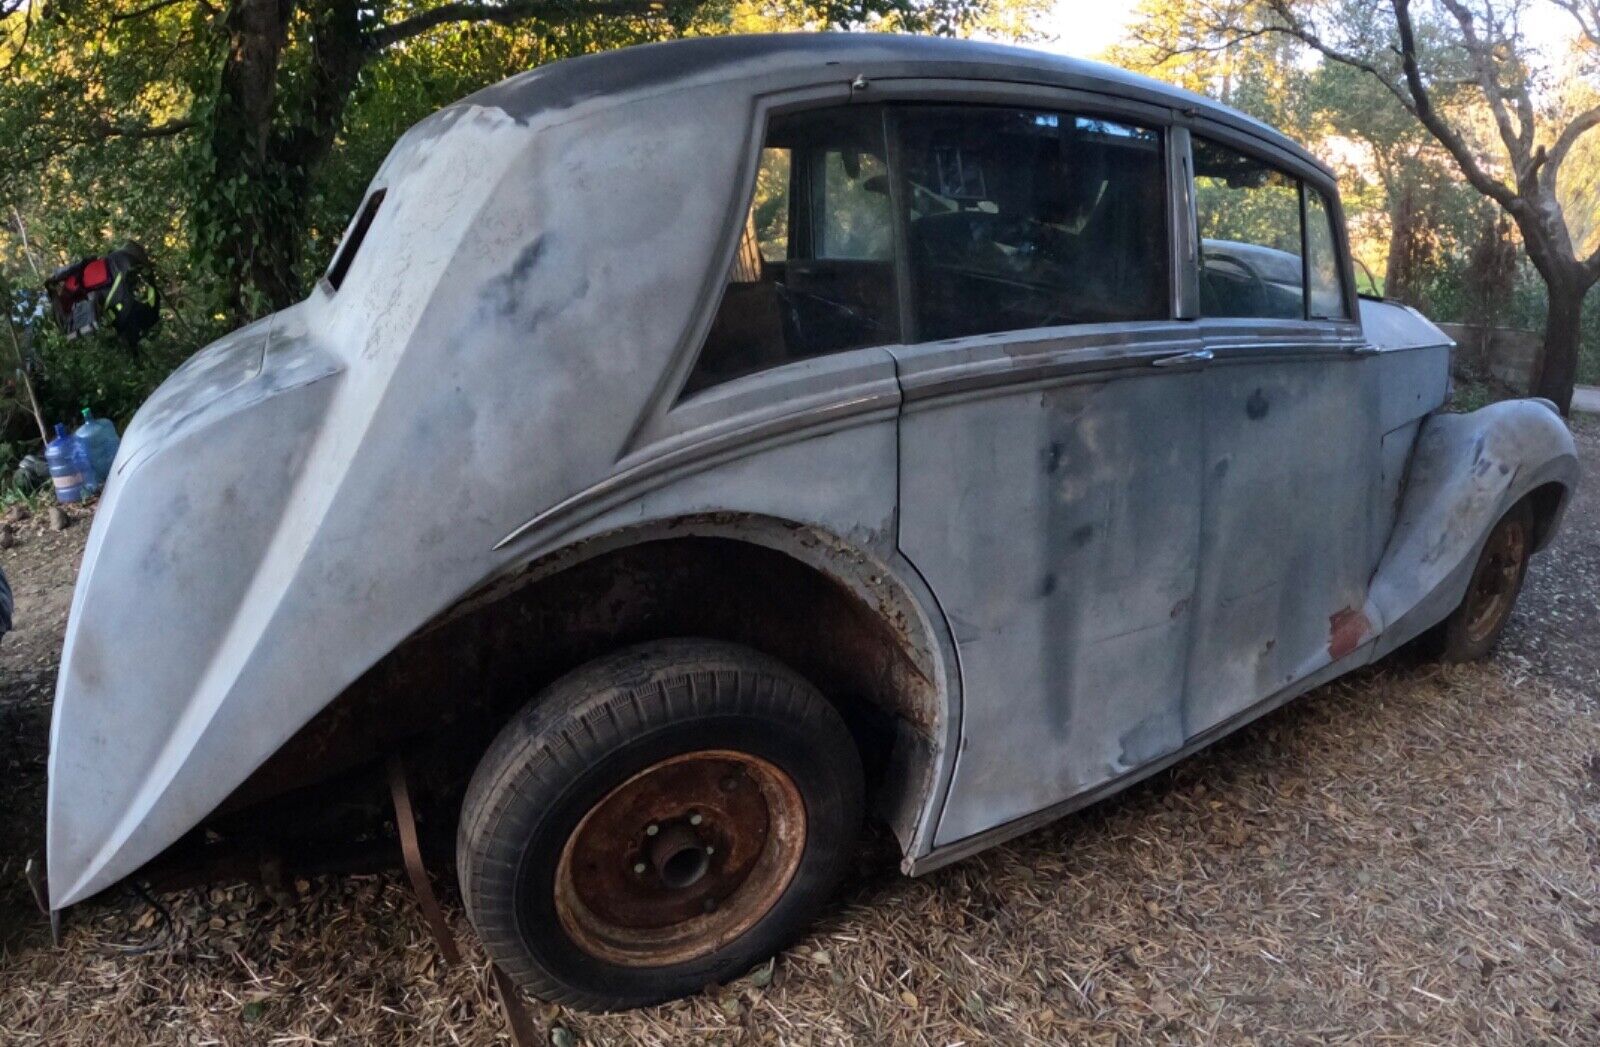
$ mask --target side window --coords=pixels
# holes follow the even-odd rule
[[[1076,323],[1167,318],[1169,295],[1165,178],[1162,138],[1157,131],[1118,122],[1051,111],[973,106],[913,106],[897,110],[903,185],[917,337],[924,341]]]
[[[719,308],[684,392],[688,394],[754,372],[830,353],[899,341],[897,291],[882,109],[852,106],[779,116],[770,123],[758,164],[755,189]]]
[[[891,262],[893,255],[893,234],[890,210],[887,205],[887,168],[881,157],[867,153],[853,153],[843,150],[829,150],[821,155],[821,198],[815,211],[818,226],[816,257],[829,259]]]
[[[1310,317],[1325,319],[1346,319],[1348,314],[1330,208],[1321,192],[1307,186],[1305,191],[1306,211],[1306,234]]]
[[[1195,205],[1201,243],[1200,293],[1202,315],[1215,317],[1254,317],[1298,319],[1305,317],[1299,180],[1265,163],[1197,137],[1193,141]]]

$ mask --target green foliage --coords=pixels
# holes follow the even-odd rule
[[[185,356],[232,326],[304,296],[324,268],[376,169],[400,134],[425,115],[494,81],[561,58],[648,41],[731,32],[843,28],[1022,35],[1049,0],[667,0],[598,16],[564,0],[506,0],[506,5],[451,4],[440,0],[284,0],[279,4],[248,4],[240,0],[24,0],[0,5],[0,240],[0,300],[14,300],[7,287],[37,289],[50,270],[136,239],[148,249],[169,302],[177,299],[192,331],[167,321],[135,356],[108,337],[66,341],[29,311],[13,311],[22,339],[32,339],[31,370],[47,417],[66,419],[87,404],[123,425],[155,385]],[[0,439],[37,440],[29,411],[21,405],[9,343],[0,346]],[[378,44],[372,34],[442,12],[449,16]],[[597,6],[628,7],[626,0],[592,0]]]
[[[146,397],[180,363],[199,346],[169,322],[141,342],[137,350],[129,349],[107,332],[70,340],[49,326],[39,326],[33,345],[33,382],[47,425],[64,421],[75,427],[81,419],[81,410],[86,407],[116,423],[122,430]]]
[[[1453,385],[1452,392],[1447,409],[1456,413],[1470,413],[1506,397],[1501,390],[1489,382],[1481,380],[1462,380],[1458,378]]]

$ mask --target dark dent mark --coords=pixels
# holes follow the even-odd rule
[[[541,233],[525,246],[508,269],[487,283],[481,293],[481,300],[500,317],[510,319],[527,331],[535,330],[546,320],[587,297],[591,282],[586,275],[577,274],[570,293],[554,304],[529,293],[530,275],[539,264],[546,251],[545,237]]]
[[[1041,594],[1047,597],[1055,592],[1057,585],[1057,577],[1053,571],[1046,574],[1042,580],[1040,588]]]
[[[1169,618],[1174,619],[1178,618],[1187,608],[1190,602],[1190,597],[1186,596],[1176,601],[1169,613]]]
[[[1078,527],[1071,532],[1071,540],[1075,546],[1081,547],[1089,543],[1094,537],[1094,524],[1085,524]]]
[[[1268,414],[1270,405],[1260,388],[1256,388],[1248,399],[1246,405],[1246,414],[1250,420],[1260,420]]]
[[[515,291],[537,264],[544,250],[544,237],[542,233],[535,236],[518,254],[511,267],[503,274],[495,279],[494,283],[508,291]]]
[[[1049,474],[1055,474],[1060,467],[1064,449],[1063,445],[1058,441],[1052,441],[1045,452],[1045,471]]]
[[[1370,624],[1362,611],[1347,607],[1330,615],[1329,622],[1330,637],[1328,647],[1330,657],[1335,660],[1341,659],[1354,651],[1370,629]]]

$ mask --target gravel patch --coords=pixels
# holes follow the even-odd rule
[[[1568,506],[1561,531],[1544,554],[1534,557],[1518,605],[1496,654],[1512,662],[1520,659],[1541,676],[1565,684],[1600,702],[1600,417],[1576,416],[1571,420],[1582,471],[1579,488]]]

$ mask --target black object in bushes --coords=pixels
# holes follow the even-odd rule
[[[110,326],[127,346],[135,347],[141,338],[159,323],[159,294],[148,255],[139,243],[131,242],[103,257],[86,258],[56,271],[45,282],[56,324],[70,337],[88,334],[104,326]]]

